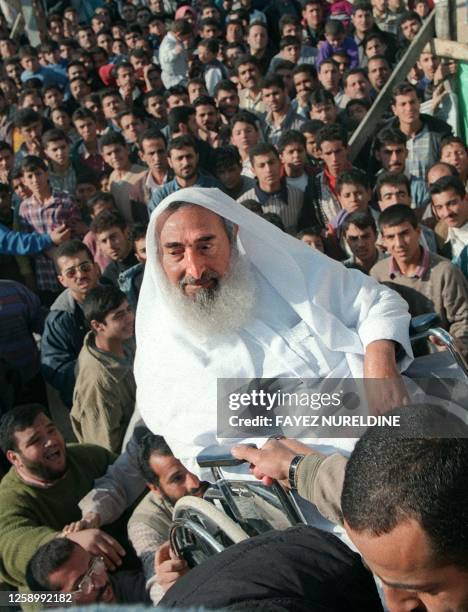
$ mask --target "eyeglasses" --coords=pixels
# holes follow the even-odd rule
[[[105,563],[103,557],[99,556],[100,557],[95,557],[91,565],[86,573],[78,585],[77,589],[71,593],[72,596],[83,595],[89,596],[95,588],[95,585],[93,579],[94,575],[102,575],[106,570]]]
[[[92,270],[93,266],[94,265],[90,262],[86,261],[76,266],[69,268],[62,273],[65,277],[70,279],[75,277],[78,271],[83,272],[89,272]]]

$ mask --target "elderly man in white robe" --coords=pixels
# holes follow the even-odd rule
[[[136,318],[137,352],[135,363],[138,408],[145,422],[153,432],[163,435],[176,456],[191,470],[198,473],[195,456],[206,447],[227,441],[217,438],[217,378],[374,378],[389,381],[380,400],[389,407],[402,404],[406,391],[399,371],[409,365],[412,355],[408,332],[410,318],[406,303],[394,292],[358,271],[350,270],[285,233],[237,203],[218,189],[190,188],[179,190],[165,199],[152,214],[147,233],[147,262]],[[395,356],[397,346],[403,355],[398,364]]]

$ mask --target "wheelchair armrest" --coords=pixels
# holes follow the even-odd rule
[[[427,313],[412,318],[410,322],[410,327],[409,332],[410,336],[422,334],[425,332],[429,331],[430,328],[438,326],[440,324],[440,320],[439,316],[435,313]]]
[[[203,468],[222,467],[227,467],[241,465],[245,461],[241,459],[237,459],[231,454],[230,447],[217,445],[213,445],[202,450],[197,457],[198,465]],[[256,448],[255,444],[250,446],[252,446]]]

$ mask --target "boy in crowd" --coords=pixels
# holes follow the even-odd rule
[[[72,162],[75,164],[83,165],[90,170],[98,174],[107,169],[108,167],[101,153],[97,133],[97,124],[95,116],[91,111],[85,108],[79,108],[74,112],[72,117],[73,123],[80,138],[73,147],[71,153]]]
[[[306,244],[310,247],[325,253],[325,241],[324,230],[319,226],[310,226],[300,231],[296,236],[300,240]]]
[[[306,150],[306,141],[304,135],[297,131],[291,130],[282,136],[277,146],[285,175],[287,184],[305,192],[310,178],[306,172],[307,155]]]
[[[468,153],[466,145],[462,139],[457,137],[447,137],[442,140],[440,147],[440,160],[450,164],[456,168],[463,183],[468,183]]]
[[[376,263],[385,257],[385,254],[376,247],[378,235],[376,224],[373,215],[368,212],[353,212],[345,218],[341,227],[342,237],[352,255],[342,263],[347,267],[357,268],[367,274]]]
[[[74,195],[77,187],[77,177],[76,172],[70,160],[70,146],[67,137],[63,131],[56,129],[51,129],[44,133],[42,140],[42,144],[44,151],[49,163],[49,180],[51,188],[60,191],[68,192],[70,195]]]
[[[124,436],[135,407],[136,386],[133,374],[133,364],[135,352],[134,329],[134,313],[125,296],[120,290],[112,286],[99,286],[89,292],[83,304],[83,312],[91,331],[85,336],[83,346],[78,359],[78,372],[73,397],[73,405],[70,415],[72,426],[79,442],[99,445],[115,453],[120,452]]]
[[[74,236],[82,236],[87,229],[83,222],[78,208],[68,194],[52,190],[49,183],[47,166],[39,157],[27,156],[23,161],[21,165],[22,178],[25,185],[31,192],[31,196],[21,202],[19,209],[19,216],[22,228],[27,232],[50,233],[59,225],[65,224],[71,229]],[[36,280],[40,298],[44,305],[50,306],[57,296],[59,290],[53,260],[41,253],[35,258],[35,268]]]
[[[304,193],[295,187],[287,185],[286,181],[281,178],[281,163],[278,151],[271,143],[260,143],[250,149],[250,158],[253,170],[257,178],[257,183],[255,187],[246,192],[237,200],[241,203],[245,199],[256,199],[262,206],[263,213],[274,213],[279,215],[286,232],[296,235],[299,216],[303,208],[304,198]]]
[[[244,193],[255,186],[255,180],[242,174],[242,165],[241,158],[237,149],[233,146],[216,148],[214,173],[223,186],[225,192],[231,197],[236,200],[241,197]]]
[[[241,157],[242,165],[242,174],[247,177],[255,178],[250,161],[249,152],[250,148],[254,146],[260,142],[261,136],[256,117],[250,111],[239,111],[231,120],[231,134],[230,143],[236,147]]]
[[[92,221],[103,211],[109,211],[116,212],[117,210],[114,198],[111,193],[99,191],[90,198],[87,205],[89,215]],[[102,273],[112,260],[108,256],[103,253],[96,243],[96,237],[92,230],[89,230],[83,238],[83,242],[88,248],[92,255],[95,262],[99,267]]]
[[[112,172],[110,176],[110,190],[115,199],[116,205],[120,213],[123,215],[127,222],[133,221],[130,199],[130,193],[133,187],[141,177],[145,169],[142,165],[132,164],[129,157],[129,150],[124,138],[121,134],[112,131],[101,137],[101,148],[103,156],[107,164],[112,168]]]
[[[213,96],[217,83],[227,77],[227,72],[222,63],[216,59],[219,51],[219,43],[213,39],[205,39],[200,41],[197,48],[198,50],[198,56],[202,66],[202,72],[208,93],[209,96]]]
[[[420,237],[421,231],[414,211],[404,205],[394,205],[383,212],[379,219],[379,226],[385,246],[390,257],[377,263],[371,270],[371,276],[395,290],[408,302],[410,313],[413,317],[422,314],[433,312],[439,315],[442,327],[452,334],[466,361],[468,354],[468,285],[460,270],[444,258],[430,252],[420,245]]]
[[[15,159],[17,165],[19,165],[23,158],[28,155],[42,156],[41,138],[43,129],[43,121],[41,115],[37,112],[26,107],[18,112],[15,119],[15,126],[17,129],[22,143],[16,152]]]
[[[129,303],[135,311],[136,309],[140,290],[142,284],[146,261],[146,240],[147,224],[137,223],[132,227],[131,234],[131,240],[135,256],[138,262],[137,264],[122,272],[119,277],[119,289],[124,292]]]
[[[342,23],[338,20],[330,19],[325,23],[325,41],[320,45],[317,60],[317,67],[326,59],[331,58],[336,51],[345,51],[349,58],[350,62],[350,68],[354,68],[358,66],[359,62],[359,57],[358,46],[351,36],[346,36],[346,32]]]
[[[468,200],[465,188],[463,182],[457,177],[447,176],[449,177],[442,177],[432,184],[430,189],[433,209],[434,213],[439,220],[435,230],[439,243],[442,254],[450,258],[458,258],[466,248],[468,244]]]
[[[123,217],[117,212],[105,210],[96,216],[91,225],[91,230],[95,235],[96,241],[96,245],[101,249],[102,253],[109,257],[112,261],[104,270],[102,278],[108,281],[118,288],[119,275],[126,270],[138,263],[132,248],[129,226]]]
[[[319,120],[308,120],[301,126],[300,131],[304,136],[306,140],[306,149],[309,166],[315,175],[321,168],[321,160],[319,151],[316,145],[316,137],[318,132],[325,124]]]

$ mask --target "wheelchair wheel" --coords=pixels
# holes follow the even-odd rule
[[[186,496],[176,503],[173,512],[173,524],[170,534],[171,547],[180,557],[185,559],[191,568],[198,565],[206,559],[231,545],[239,542],[249,537],[245,531],[223,512],[206,500],[193,496]]]

